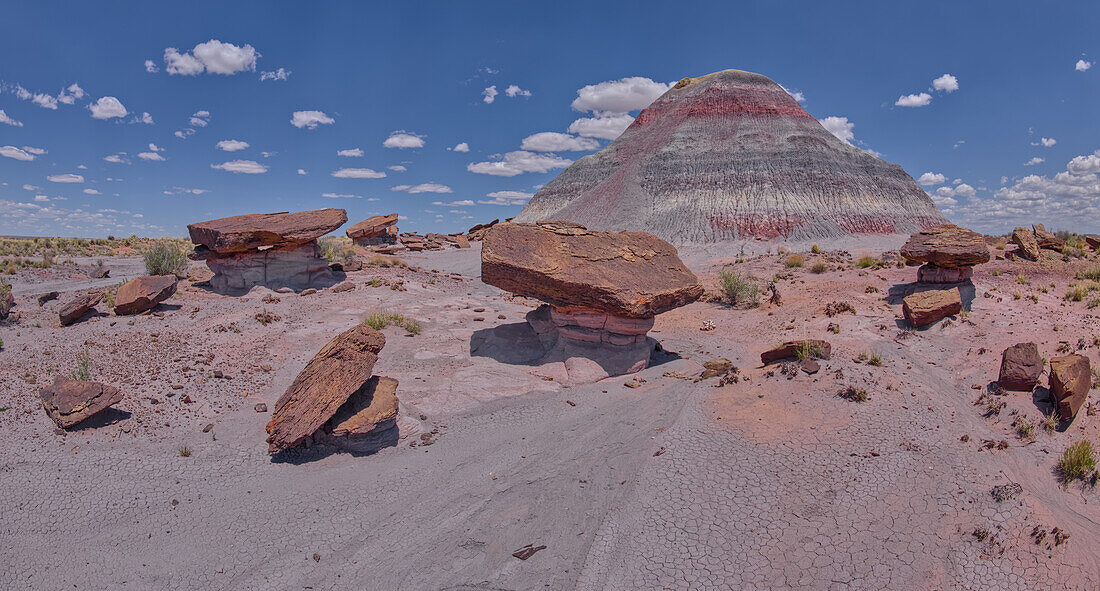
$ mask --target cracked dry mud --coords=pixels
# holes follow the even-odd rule
[[[535,375],[532,368],[470,354],[472,333],[519,322],[534,305],[477,281],[477,248],[404,257],[424,270],[370,268],[349,274],[358,289],[263,301],[264,289],[240,298],[218,296],[183,282],[178,293],[152,314],[131,318],[100,315],[61,329],[57,324],[58,302],[31,304],[39,293],[85,289],[85,282],[39,277],[13,281],[21,320],[0,326],[0,499],[0,588],[7,589],[864,589],[1094,589],[1100,586],[1100,491],[1079,485],[1061,486],[1051,471],[1062,448],[1083,437],[1100,440],[1099,418],[1082,413],[1063,433],[1038,430],[1031,441],[1014,437],[1013,414],[1040,419],[1045,402],[1026,393],[1009,393],[1004,411],[987,418],[974,403],[999,369],[1001,350],[1021,340],[1035,340],[1048,359],[1060,344],[1100,335],[1099,320],[1080,303],[1061,304],[1067,274],[1036,263],[995,261],[977,268],[970,313],[919,331],[902,331],[900,300],[917,269],[861,270],[830,252],[847,270],[816,274],[783,268],[783,256],[761,255],[738,266],[760,277],[791,273],[779,282],[784,305],[745,310],[699,302],[658,316],[652,336],[681,356],[635,374],[569,389]],[[270,417],[253,406],[273,403],[316,351],[334,336],[379,308],[421,320],[419,337],[392,326],[374,373],[399,379],[400,435],[396,445],[365,456],[312,446],[275,462],[266,452],[264,425]],[[60,435],[40,407],[35,388],[68,370],[86,349],[94,378],[120,386],[127,398],[89,427]],[[784,376],[777,366],[759,367],[759,353],[782,341],[824,337],[834,349],[817,374]],[[703,361],[726,356],[740,369],[741,381],[714,388],[717,378],[692,383]],[[716,257],[698,254],[686,261],[707,285],[715,284]],[[835,395],[846,385],[866,389],[870,400],[856,404]],[[989,491],[1014,481],[1023,493],[999,503]],[[834,299],[848,301],[857,312],[827,317],[823,308]],[[1057,547],[1051,534],[1036,545],[1032,531],[1067,531],[1070,539]],[[404,282],[407,292],[366,285],[373,278]],[[522,561],[512,553],[529,545],[547,547]],[[253,317],[265,309],[281,318],[264,326]],[[881,367],[858,361],[861,352],[881,355]],[[984,449],[983,440],[1009,441],[1007,450]],[[1097,363],[1095,345],[1078,351]],[[1031,278],[1027,287],[1013,281],[1017,272]],[[1036,294],[1037,303],[1012,293]]]

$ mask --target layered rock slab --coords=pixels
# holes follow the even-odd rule
[[[868,233],[908,233],[947,222],[928,196],[905,171],[833,136],[778,84],[763,75],[737,70],[727,70],[696,78],[685,78],[647,107],[617,139],[597,153],[579,159],[539,190],[514,220],[520,222],[559,219],[582,223],[593,229],[644,231],[675,243],[703,243],[750,238],[803,240]]]
[[[397,242],[398,229],[396,225],[398,218],[397,212],[385,215],[373,216],[353,225],[346,230],[346,235],[358,244],[363,245],[393,244]]]
[[[99,304],[104,294],[100,291],[93,291],[78,296],[66,303],[59,311],[59,321],[62,326],[67,326],[75,322],[94,309]]]
[[[158,275],[154,276],[139,277],[129,281],[118,288],[115,297],[114,312],[119,315],[137,314],[151,309],[172,296],[176,292],[177,278],[173,275]]]
[[[208,254],[203,258],[215,275],[209,281],[213,290],[220,293],[238,293],[259,285],[273,289],[284,288],[303,290],[312,287],[327,287],[337,282],[339,276],[331,267],[331,263],[321,256],[320,246],[315,242],[267,249],[254,252],[233,254],[226,256],[212,256]]]
[[[1040,252],[1038,243],[1033,232],[1023,227],[1015,227],[1010,238],[1017,247],[1017,253],[1027,259],[1035,261],[1039,259]]]
[[[123,396],[120,390],[112,386],[90,381],[80,381],[63,378],[57,378],[52,385],[40,389],[39,394],[47,414],[61,429],[67,429],[76,425],[96,414],[122,401]]]
[[[296,212],[256,213],[234,216],[190,224],[188,228],[192,242],[220,254],[243,253],[263,247],[300,244],[312,241],[338,228],[348,220],[344,209],[327,209]]]
[[[1084,404],[1092,385],[1090,363],[1087,357],[1075,354],[1051,358],[1050,365],[1049,387],[1052,400],[1059,413],[1060,417],[1063,421],[1071,421]]]

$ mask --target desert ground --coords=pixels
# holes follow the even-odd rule
[[[202,286],[211,273],[195,261],[175,295],[148,313],[128,318],[101,312],[68,327],[58,326],[58,306],[80,290],[111,286],[145,273],[140,256],[106,258],[110,278],[88,279],[89,258],[9,275],[18,313],[0,325],[0,589],[582,589],[1100,589],[1100,493],[1088,479],[1064,483],[1054,469],[1063,449],[1081,439],[1100,442],[1097,390],[1070,425],[1042,427],[1049,408],[1045,374],[1034,394],[992,389],[1005,347],[1034,340],[1044,358],[1077,351],[1100,365],[1100,311],[1064,297],[1077,272],[1098,259],[1004,260],[999,248],[963,291],[965,312],[915,331],[902,320],[901,297],[916,289],[916,268],[893,264],[904,236],[823,244],[821,255],[797,244],[806,262],[792,269],[774,243],[750,242],[744,254],[687,247],[680,254],[711,292],[724,265],[778,287],[780,301],[745,306],[704,300],[657,316],[653,336],[662,349],[642,372],[567,388],[538,367],[514,362],[506,348],[483,345],[516,332],[537,303],[481,283],[479,248],[400,255],[407,266],[372,266],[346,273],[355,290],[301,295],[255,288],[241,298],[219,295]],[[399,431],[358,452],[317,444],[272,457],[265,442],[269,410],[310,358],[329,340],[377,310],[400,313],[421,323],[419,335],[391,325],[374,373],[399,380]],[[83,364],[93,379],[122,388],[125,400],[69,432],[58,429],[42,410],[37,389]],[[760,365],[760,352],[798,337],[828,340],[833,353],[812,376],[792,364]],[[705,361],[727,357],[739,370],[736,379],[696,379]],[[527,545],[546,546],[524,560],[512,554]],[[51,290],[61,297],[39,307],[36,297]],[[838,395],[864,391],[863,403]]]

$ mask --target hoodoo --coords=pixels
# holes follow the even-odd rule
[[[948,222],[928,196],[900,166],[882,160],[833,136],[779,85],[763,75],[737,70],[727,70],[696,78],[684,78],[642,112],[620,137],[599,152],[580,159],[536,193],[515,221],[568,220],[582,223],[592,230],[627,230],[648,232],[675,243],[701,243],[750,238],[810,239],[869,233],[910,233]]]

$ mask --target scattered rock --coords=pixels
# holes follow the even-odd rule
[[[266,404],[261,402],[254,405],[254,411],[258,413],[264,413],[268,412],[268,408]]]
[[[39,394],[46,412],[53,421],[62,429],[67,429],[122,401],[123,396],[120,390],[112,386],[90,381],[79,381],[62,378],[57,378],[52,385],[40,389]]]
[[[801,350],[805,352],[804,358],[808,359],[817,358],[826,360],[831,358],[831,344],[825,340],[807,340],[789,341],[779,346],[761,353],[761,363],[767,365],[781,360],[797,358]]]
[[[915,293],[903,298],[903,314],[913,327],[921,327],[929,325],[943,318],[959,313],[962,309],[961,295],[957,287],[944,290],[932,290]]]
[[[95,266],[90,272],[90,277],[97,279],[108,278],[110,274],[110,269],[104,266]]]
[[[820,369],[820,365],[817,361],[810,359],[803,359],[799,365],[801,370],[807,374],[812,375],[817,373]]]
[[[719,376],[724,375],[733,368],[733,362],[726,358],[719,358],[703,362],[704,369],[696,381],[700,381]]]
[[[354,283],[350,281],[345,281],[338,284],[331,288],[331,291],[338,293],[353,291],[356,287]]]
[[[1018,391],[1033,391],[1044,368],[1044,364],[1036,344],[1032,342],[1015,344],[1004,350],[997,383],[1004,389]]]
[[[114,312],[119,315],[137,314],[151,309],[161,302],[166,300],[176,292],[177,278],[173,275],[159,275],[135,278],[119,287],[116,293]]]
[[[317,289],[313,288],[308,288],[303,290],[298,294],[301,296],[307,296],[312,295],[317,293]]]
[[[74,299],[62,306],[59,312],[59,321],[62,326],[67,326],[75,322],[92,310],[99,304],[103,297],[103,293],[99,291],[93,291],[78,296]]]
[[[547,546],[543,545],[536,546],[529,544],[524,546],[512,553],[513,556],[521,560],[527,560],[537,552],[547,548]]]
[[[1017,254],[1027,259],[1035,261],[1039,259],[1040,255],[1038,243],[1033,233],[1027,229],[1022,227],[1017,227],[1012,231],[1011,240],[1018,247]]]
[[[1022,493],[1023,489],[1021,485],[1017,483],[1009,483],[1011,484],[1000,485],[993,487],[990,492],[991,496],[998,502],[1003,502],[1017,498]]]
[[[1043,224],[1033,224],[1032,227],[1037,244],[1039,248],[1060,251],[1065,243],[1046,230]]]
[[[4,320],[9,316],[11,308],[14,307],[15,303],[10,287],[5,284],[0,284],[0,320]]]
[[[347,436],[361,436],[392,427],[396,424],[399,402],[396,395],[398,380],[386,377],[373,376],[343,404],[329,422],[331,434],[338,437]]]
[[[44,304],[50,301],[58,299],[60,294],[56,291],[52,291],[41,295],[37,298],[38,304],[41,308]]]
[[[1089,235],[1084,237],[1086,244],[1092,248],[1100,251],[1100,236],[1093,235]]]
[[[1050,363],[1049,388],[1053,402],[1057,408],[1063,421],[1071,421],[1086,400],[1088,392],[1092,385],[1090,364],[1087,357],[1075,354],[1051,358]]]

